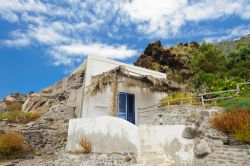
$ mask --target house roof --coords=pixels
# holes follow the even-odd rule
[[[182,89],[180,85],[173,81],[169,80],[166,78],[157,78],[151,75],[135,75],[124,66],[121,65],[113,69],[98,75],[92,77],[92,79],[91,83],[88,87],[88,89],[87,93],[94,95],[101,91],[103,91],[107,86],[111,85],[117,80],[122,83],[127,87],[138,87],[152,91],[163,92],[167,92],[176,91]]]

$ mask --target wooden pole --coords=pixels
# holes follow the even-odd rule
[[[190,98],[190,104],[192,104],[192,98],[190,96],[189,100]]]
[[[181,97],[181,104],[183,107],[183,99]]]
[[[202,105],[202,107],[205,107],[204,98],[203,94],[201,97]]]

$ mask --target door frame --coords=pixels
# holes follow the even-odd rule
[[[136,122],[136,109],[135,111],[136,105],[135,94],[131,93],[123,92],[118,92],[118,96],[117,105],[118,106],[117,109],[117,115],[119,118],[119,108],[120,110],[119,105],[119,99],[120,101],[119,96],[121,94],[125,94],[126,96],[126,102],[125,106],[126,114],[126,119],[124,120],[128,121],[128,113],[127,102],[128,102],[127,99],[127,95],[133,95],[134,97],[134,101],[133,99],[134,105],[133,111],[134,117],[134,125]],[[132,122],[129,121],[131,124]]]

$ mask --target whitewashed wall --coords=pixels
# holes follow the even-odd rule
[[[109,87],[102,93],[100,93],[95,96],[93,96],[85,97],[84,108],[85,112],[84,110],[82,117],[97,117],[102,116],[109,115],[110,111],[111,111],[112,93],[111,87]],[[135,88],[124,88],[121,83],[118,88],[120,92],[124,92],[134,94],[135,96],[135,121],[137,125],[138,123],[138,109],[141,108],[147,107],[155,104],[158,103],[161,98],[167,94],[161,93],[153,93],[145,89]]]
[[[130,71],[132,75],[151,75],[157,78],[166,78],[166,74],[146,69],[132,65],[114,61],[98,57],[90,56],[89,55],[86,65],[85,86],[88,86],[91,82],[91,77],[113,69],[118,66],[123,65]],[[107,88],[106,91],[101,94],[97,94],[96,96],[85,96],[83,100],[83,110],[82,117],[97,117],[101,116],[108,115],[111,110],[112,92],[111,88]],[[135,94],[135,99],[136,125],[138,121],[137,112],[139,108],[143,108],[158,103],[161,98],[167,94],[165,93],[152,93],[145,89],[136,88],[132,88],[128,89],[123,87],[122,84],[119,84],[119,91],[129,93]]]
[[[66,150],[73,152],[81,149],[79,145],[79,141],[81,137],[85,137],[91,141],[93,148],[93,152],[101,153],[124,152],[129,152],[138,153],[138,147],[139,143],[137,126],[134,125],[122,119],[114,117],[106,116],[102,117],[94,118],[86,118],[72,119],[69,121],[68,136],[67,141]]]
[[[193,139],[186,139],[182,137],[182,133],[185,127],[185,125],[165,125],[161,126],[143,125],[138,126],[139,138],[144,140],[144,144],[152,146],[151,147],[153,151],[160,153],[158,154],[163,154],[168,162],[168,163],[172,163],[174,165],[190,166],[193,165],[194,159],[194,152],[193,154],[194,143]]]

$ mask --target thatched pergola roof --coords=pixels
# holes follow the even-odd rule
[[[90,86],[88,86],[88,92],[86,92],[92,94],[90,95],[95,95],[100,92],[101,92],[111,85],[118,81],[119,83],[121,82],[126,87],[138,87],[143,89],[147,89],[151,91],[158,92],[168,92],[177,91],[181,89],[182,89],[180,85],[173,81],[167,79],[157,78],[154,77],[149,75],[133,75],[129,73],[131,72],[127,70],[125,66],[119,66],[109,71],[92,77],[92,81]]]

